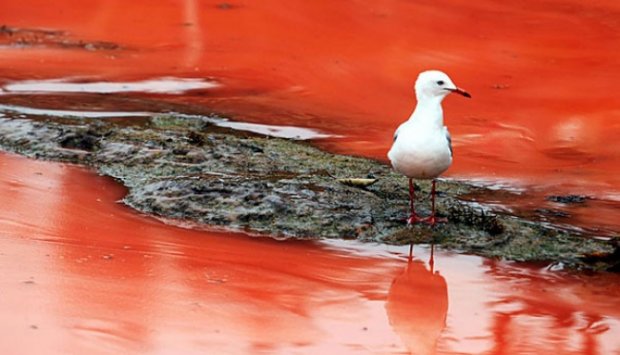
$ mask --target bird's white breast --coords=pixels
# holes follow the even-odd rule
[[[388,156],[394,169],[398,172],[410,178],[423,179],[431,179],[436,177],[448,169],[452,162],[452,154],[447,136],[447,129],[443,125],[439,126],[429,125],[429,122],[421,121],[409,120],[399,127],[397,136],[390,151],[388,152]]]

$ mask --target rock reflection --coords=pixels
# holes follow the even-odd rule
[[[390,323],[394,330],[400,337],[411,354],[431,354],[435,353],[438,338],[446,326],[446,319],[448,308],[448,292],[446,280],[439,272],[434,271],[434,247],[432,245],[428,268],[423,261],[414,259],[411,254],[406,267],[403,272],[394,279],[389,291],[386,303],[386,309]]]

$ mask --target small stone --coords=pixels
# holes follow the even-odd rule
[[[572,195],[552,195],[547,197],[547,200],[554,202],[566,204],[573,204],[584,203],[589,197],[582,195],[574,195],[570,194]]]
[[[172,152],[175,155],[187,155],[189,151],[190,150],[177,148],[175,149],[173,149]]]
[[[195,149],[197,150],[192,150],[187,153],[186,156],[187,161],[191,163],[199,163],[203,162],[206,158],[206,157],[203,151],[199,150]]]

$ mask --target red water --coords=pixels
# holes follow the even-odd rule
[[[0,23],[10,27],[62,30],[61,44],[44,38],[2,36],[0,44],[0,84],[19,80],[73,78],[88,81],[124,81],[164,77],[213,78],[221,87],[179,95],[142,95],[157,99],[210,108],[239,120],[311,127],[342,136],[316,143],[334,151],[385,159],[394,128],[409,115],[414,105],[412,84],[419,70],[442,68],[475,99],[448,98],[445,103],[446,122],[454,138],[455,163],[447,175],[528,188],[525,198],[494,201],[515,209],[539,207],[548,193],[581,193],[597,198],[570,210],[569,223],[618,235],[620,188],[620,114],[615,92],[620,73],[620,3],[611,0],[491,2],[378,0],[374,1],[186,1],[56,0],[0,1]],[[0,192],[5,208],[0,210],[0,353],[369,353],[511,353],[604,354],[620,353],[619,281],[617,276],[573,276],[464,256],[436,252],[435,273],[429,272],[427,248],[416,248],[414,261],[407,265],[403,249],[345,243],[277,242],[234,234],[181,230],[138,215],[115,202],[124,192],[115,184],[83,170],[1,155]],[[57,104],[31,95],[25,97],[33,106],[63,108],[96,107],[82,95],[68,95]],[[117,50],[86,50],[69,44],[103,40],[121,45]],[[124,95],[97,95],[102,103]]]
[[[616,88],[620,75],[620,5],[616,1],[600,0],[587,2],[558,0],[515,2],[479,1],[471,4],[456,0],[422,1],[332,1],[204,1],[190,0],[180,1],[62,0],[52,8],[43,0],[0,3],[0,23],[13,27],[65,30],[66,41],[107,41],[119,44],[122,49],[94,51],[42,44],[4,46],[0,52],[0,76],[7,80],[78,77],[84,80],[127,80],[169,76],[213,78],[222,85],[217,89],[157,99],[199,104],[240,120],[312,127],[343,136],[316,143],[330,150],[385,159],[394,129],[411,113],[414,103],[412,83],[420,70],[437,67],[449,73],[456,83],[473,93],[474,100],[449,97],[445,103],[446,122],[452,132],[456,152],[454,165],[448,172],[449,176],[529,188],[539,205],[547,194],[583,194],[603,200],[585,214],[575,209],[573,224],[615,235],[620,227],[620,125],[620,114]]]
[[[576,276],[437,251],[431,272],[428,247],[415,247],[413,261],[407,262],[408,247],[391,247],[345,242],[280,242],[265,238],[252,238],[239,234],[187,230],[165,225],[115,202],[126,192],[110,179],[100,177],[81,168],[0,154],[0,192],[4,207],[0,211],[0,353],[4,354],[205,353],[308,353],[370,353],[513,354],[517,353],[608,354],[620,352],[620,279],[619,275]]]

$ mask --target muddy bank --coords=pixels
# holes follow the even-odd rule
[[[478,255],[522,261],[549,261],[559,265],[600,270],[618,270],[617,239],[601,240],[556,229],[550,226],[506,215],[496,214],[482,206],[463,200],[458,196],[503,193],[452,181],[439,184],[438,211],[451,221],[433,229],[423,225],[408,227],[404,223],[407,213],[406,179],[391,172],[389,167],[371,160],[326,153],[301,142],[241,133],[213,126],[207,117],[180,115],[159,115],[139,124],[131,125],[85,119],[45,120],[5,117],[0,118],[0,144],[3,149],[33,157],[88,165],[122,182],[130,190],[123,202],[142,212],[165,218],[271,235],[278,238],[341,238],[397,244],[416,242],[434,242],[448,248]],[[421,214],[429,214],[428,183],[418,182],[418,206]],[[377,182],[368,186],[350,186],[340,179],[373,178]]]

